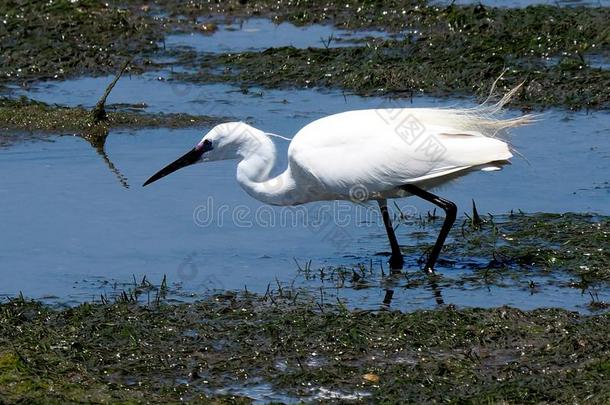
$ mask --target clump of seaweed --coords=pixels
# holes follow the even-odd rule
[[[176,77],[183,80],[217,80],[241,82],[272,87],[338,87],[363,95],[389,95],[410,96],[414,94],[443,95],[448,93],[486,95],[486,84],[506,70],[501,86],[509,90],[525,79],[527,83],[512,104],[531,108],[558,105],[574,108],[608,108],[609,102],[610,71],[590,65],[589,58],[610,51],[610,40],[605,26],[610,14],[609,8],[590,8],[529,7],[525,9],[491,8],[480,6],[433,6],[420,2],[397,2],[389,5],[356,1],[349,7],[340,8],[338,3],[324,4],[324,11],[310,4],[290,4],[297,8],[312,8],[289,14],[263,2],[248,5],[252,11],[258,6],[261,13],[273,16],[283,16],[294,22],[308,23],[324,21],[351,28],[378,28],[401,31],[404,35],[397,39],[381,39],[365,40],[355,47],[295,49],[291,47],[271,48],[261,52],[246,52],[218,55],[204,55],[197,64],[205,70],[196,74],[178,73]]]
[[[50,79],[60,79],[71,76],[90,73],[99,74],[115,72],[126,58],[157,49],[157,42],[163,38],[159,25],[149,16],[115,4],[94,0],[81,0],[77,1],[61,0],[38,2],[9,0],[0,2],[0,41],[2,45],[2,54],[0,58],[0,82],[22,82],[31,80]]]
[[[203,70],[196,74],[179,73],[175,77],[182,80],[227,81],[275,87],[293,86],[342,88],[363,95],[409,96],[423,93],[432,95],[459,94],[485,95],[487,83],[509,68],[501,85],[507,89],[526,79],[526,86],[512,104],[529,108],[559,105],[571,108],[607,109],[609,104],[610,72],[590,62],[593,58],[606,56],[610,50],[610,39],[606,26],[610,16],[610,8],[574,8],[539,6],[520,9],[431,4],[422,0],[395,0],[388,2],[353,0],[347,2],[277,1],[263,0],[245,2],[234,0],[221,3],[202,1],[152,3],[139,0],[105,3],[95,0],[39,2],[13,1],[0,3],[0,41],[4,44],[0,60],[0,83],[21,83],[37,80],[58,79],[85,74],[104,74],[115,70],[126,57],[135,57],[131,71],[159,68],[154,56],[172,55],[178,64],[192,65]],[[399,34],[396,39],[381,38],[365,39],[353,47],[331,48],[329,41],[320,49],[275,48],[260,52],[198,56],[191,50],[166,50],[160,45],[167,34],[174,32],[197,32],[232,18],[253,17],[269,17],[277,23],[287,20],[300,25],[318,23],[330,24],[347,29],[380,29]]]
[[[83,304],[75,308],[53,309],[22,297],[0,304],[0,396],[8,402],[45,400],[50,401],[137,402],[146,397],[146,402],[201,401],[207,403],[248,403],[247,390],[262,384],[270,385],[279,398],[315,399],[320,392],[331,391],[344,395],[360,392],[362,401],[374,403],[462,401],[489,402],[550,403],[580,401],[603,403],[609,400],[610,329],[609,314],[585,316],[559,309],[525,311],[504,307],[493,309],[457,309],[450,307],[409,313],[350,310],[339,302],[320,303],[306,292],[289,292],[270,289],[265,295],[225,292],[195,303],[170,305],[161,302],[144,305],[128,300],[99,304]],[[227,396],[232,389],[242,392],[241,397]]]
[[[41,132],[59,134],[80,134],[95,126],[92,120],[90,110],[80,107],[69,107],[58,105],[51,105],[24,97],[16,98],[0,97],[0,128],[4,131],[29,132]],[[112,106],[107,108],[107,116],[103,121],[103,125],[109,129],[114,128],[138,128],[155,127],[178,128],[187,126],[210,125],[220,121],[223,117],[196,116],[180,113],[150,113],[117,109],[111,110]]]

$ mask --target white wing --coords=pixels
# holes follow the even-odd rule
[[[461,170],[495,161],[506,160],[512,157],[507,144],[500,140],[489,136],[501,129],[518,125],[516,120],[496,120],[483,117],[468,110],[430,109],[380,109],[353,111],[332,115],[310,123],[297,133],[288,150],[290,166],[293,173],[308,177],[329,193],[347,195],[352,186],[362,184],[371,193],[387,191],[402,185],[439,177]]]

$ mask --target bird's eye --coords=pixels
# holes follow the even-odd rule
[[[211,141],[206,139],[203,143],[203,152],[205,152],[213,149],[212,143]]]

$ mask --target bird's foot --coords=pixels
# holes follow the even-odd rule
[[[392,254],[390,257],[389,261],[389,265],[391,273],[399,273],[403,269],[404,261],[404,260],[401,254]]]

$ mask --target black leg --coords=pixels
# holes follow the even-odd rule
[[[434,266],[438,258],[447,236],[456,218],[457,208],[455,204],[450,201],[437,196],[431,193],[421,189],[413,185],[406,185],[401,188],[410,193],[434,204],[441,208],[445,211],[445,219],[437,240],[428,257],[426,264],[425,270],[430,273],[434,273]]]
[[[404,261],[394,231],[389,214],[387,207],[387,200],[381,198],[378,202],[384,223],[390,244],[391,248],[391,256],[389,262],[391,272],[400,271],[403,267]]]
[[[390,306],[393,297],[394,291],[395,290],[390,289],[386,289],[385,291],[385,295],[383,300],[383,304],[386,308]]]

